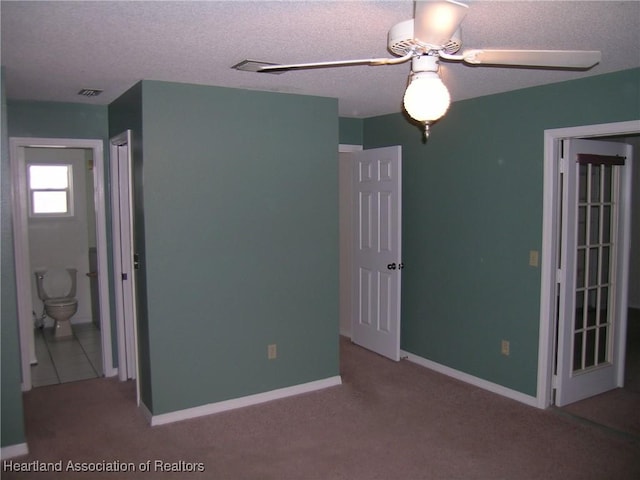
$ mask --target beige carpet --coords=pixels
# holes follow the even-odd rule
[[[35,389],[25,395],[27,437],[31,454],[16,461],[64,462],[87,462],[87,466],[117,462],[133,462],[136,473],[15,473],[2,471],[2,479],[31,478],[113,478],[132,479],[169,478],[295,480],[314,479],[634,479],[640,478],[640,440],[590,425],[550,410],[541,411],[454,380],[405,361],[393,363],[341,339],[341,370],[344,384],[326,390],[205,417],[151,428],[134,405],[134,385],[111,379],[99,379]],[[155,461],[168,462],[183,470],[193,463],[205,470],[199,473],[154,473]],[[149,460],[152,472],[140,472]]]

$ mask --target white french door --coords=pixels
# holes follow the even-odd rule
[[[556,384],[555,404],[560,407],[623,385],[627,300],[628,258],[629,251],[628,228],[630,218],[629,185],[631,162],[631,146],[621,143],[576,139],[564,140],[560,169],[562,181],[560,255],[558,269],[558,318]]]
[[[134,256],[133,223],[131,138],[131,130],[127,131],[111,139],[112,214],[115,299],[116,297],[116,317],[118,344],[118,373],[120,380],[137,379],[137,335]]]
[[[355,226],[353,238],[352,311],[352,341],[357,344],[396,361],[400,359],[400,295],[402,262],[401,257],[401,146],[394,146],[351,153],[353,157],[353,218]]]

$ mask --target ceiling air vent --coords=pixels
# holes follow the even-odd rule
[[[78,93],[78,95],[80,95],[88,97],[94,97],[99,95],[104,91],[99,89],[82,88]]]

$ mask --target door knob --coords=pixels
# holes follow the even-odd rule
[[[404,268],[404,263],[402,262],[398,264],[398,269],[400,270]]]
[[[397,268],[395,261],[394,263],[389,264],[387,265],[387,269],[394,270]]]

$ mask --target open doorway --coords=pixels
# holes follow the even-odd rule
[[[103,144],[102,140],[87,140],[14,137],[10,139],[12,179],[14,191],[13,214],[18,313],[23,391],[30,390],[34,385],[31,373],[32,365],[37,364],[36,340],[39,327],[51,327],[53,322],[43,315],[43,307],[36,289],[36,270],[41,271],[52,265],[76,269],[77,294],[84,300],[77,311],[80,328],[74,336],[77,343],[75,351],[86,355],[91,348],[85,330],[97,330],[92,323],[97,312],[101,323],[98,333],[100,365],[90,365],[95,370],[99,366],[99,375],[110,376],[115,374],[112,359],[108,272]],[[69,210],[66,217],[34,219],[32,210],[33,200],[29,185],[28,165],[52,165],[70,165],[69,184]],[[92,310],[91,286],[92,280],[94,284],[97,309]],[[71,380],[79,378],[72,368],[62,376]],[[51,228],[56,229],[57,242],[52,241]],[[52,353],[48,350],[39,352],[44,356]],[[65,248],[64,243],[72,243],[72,248]],[[87,237],[84,241],[77,238],[82,236]]]
[[[557,353],[569,348],[580,353],[580,349],[575,347],[583,337],[577,333],[565,336],[564,340],[559,332],[563,328],[562,307],[567,297],[574,301],[591,292],[591,287],[602,290],[592,297],[598,303],[598,312],[602,310],[605,289],[586,280],[585,289],[566,289],[563,285],[563,267],[566,263],[563,258],[562,243],[569,240],[561,234],[570,235],[565,231],[561,231],[563,217],[571,213],[561,207],[562,196],[566,194],[566,169],[558,169],[557,161],[563,148],[574,139],[595,139],[610,142],[637,143],[640,132],[640,121],[624,122],[545,131],[545,156],[542,284],[538,389],[538,406],[543,408],[556,404],[556,391],[563,386],[557,367],[563,360],[558,358]],[[582,335],[588,334],[595,338],[598,330],[607,332],[610,336],[604,341],[600,341],[601,352],[595,355],[595,366],[583,361],[590,355],[588,349],[573,357],[569,354],[565,362],[571,365],[569,373],[564,375],[580,381],[588,374],[608,369],[612,372],[613,383],[611,388],[623,387],[625,383],[625,348],[635,325],[627,329],[627,307],[637,307],[638,271],[630,268],[628,259],[616,272],[616,287],[625,293],[617,298],[616,323],[612,323],[609,329],[601,329],[605,324],[604,317],[592,325],[587,309],[591,306],[589,298],[584,298],[584,323],[575,321],[569,328],[584,326]],[[631,174],[638,164],[636,147],[635,159],[630,158],[621,177],[625,183],[620,185],[621,191],[620,207],[628,209],[632,206],[631,195],[638,194],[636,175]],[[630,240],[630,232],[638,232],[637,221],[627,210],[626,215],[629,220],[625,232],[620,232],[619,247],[622,253],[626,253],[634,242]],[[609,209],[608,205],[592,205],[588,201],[577,204],[574,220],[578,217],[580,205],[596,211]],[[596,169],[590,165],[584,169],[596,175]],[[599,274],[592,278],[605,279],[602,268]],[[586,252],[590,249],[592,242],[586,241]],[[632,310],[628,322],[635,321]],[[580,189],[580,178],[576,178],[576,186]],[[576,276],[584,275],[584,264],[582,274],[577,270]],[[575,257],[579,263],[580,254],[576,252]],[[598,166],[597,171],[610,167]],[[639,252],[635,251],[631,254],[636,258]],[[609,347],[612,356],[606,357]],[[605,359],[599,363],[598,358]]]
[[[620,384],[615,388],[560,407],[562,412],[609,428],[628,435],[640,436],[640,420],[636,414],[640,392],[640,252],[638,247],[640,243],[640,218],[637,211],[631,211],[629,224],[630,238],[628,268],[628,301],[620,309],[627,315],[624,335],[620,340],[625,352],[624,358],[621,362]],[[640,135],[598,138],[613,145],[625,144],[632,145],[634,162],[630,173],[630,191],[628,197],[632,206],[640,205],[640,171],[637,156],[640,149]],[[597,171],[593,165],[587,169],[583,164],[582,170]],[[556,397],[555,406],[561,405]],[[599,167],[604,170],[609,167]]]
[[[350,338],[352,342],[395,361],[400,360],[400,307],[401,271],[404,265],[401,259],[401,178],[402,153],[400,145],[367,150],[340,145],[339,158],[340,214],[340,333]]]

